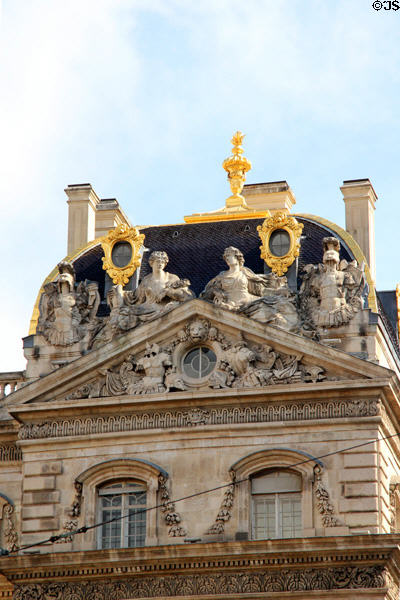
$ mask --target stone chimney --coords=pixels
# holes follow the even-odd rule
[[[347,232],[351,234],[358,243],[366,258],[368,263],[373,281],[376,281],[375,239],[374,213],[377,196],[369,179],[360,179],[358,180],[350,180],[344,181],[341,189],[345,205],[346,227]]]
[[[268,210],[273,214],[279,210],[289,213],[292,207],[296,202],[293,192],[286,181],[279,181],[277,182],[271,182],[255,184],[248,184],[244,185],[242,192],[247,204],[250,209],[263,210]]]
[[[95,238],[96,216],[96,208],[100,200],[92,187],[89,183],[70,185],[65,189],[68,198],[67,202],[69,206],[68,213],[68,246],[67,253],[68,255]]]
[[[124,223],[131,227],[132,226],[129,220],[121,208],[118,202],[114,197],[110,199],[101,199],[96,208],[95,231],[95,237],[99,237],[107,234],[109,230],[113,229],[118,225]]]

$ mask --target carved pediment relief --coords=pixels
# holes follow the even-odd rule
[[[162,393],[195,389],[258,388],[278,384],[309,382],[314,383],[328,379],[337,379],[334,375],[327,373],[324,367],[303,360],[303,355],[296,352],[289,354],[278,350],[271,345],[245,341],[242,336],[227,336],[207,319],[195,318],[187,321],[171,342],[162,344],[148,342],[144,351],[137,353],[129,353],[117,364],[104,370],[95,378],[80,386],[67,395],[68,400],[85,398]]]

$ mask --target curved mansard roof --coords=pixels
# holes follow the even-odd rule
[[[165,250],[170,258],[167,270],[191,281],[191,286],[197,297],[210,279],[226,268],[222,257],[224,249],[228,246],[235,246],[243,252],[246,266],[258,273],[264,273],[264,262],[260,256],[260,239],[257,228],[264,220],[252,218],[227,221],[138,227],[145,236],[144,246],[147,250],[144,254],[140,270],[140,280],[150,272],[148,257],[153,250]],[[363,259],[360,248],[351,236],[332,223],[325,221],[323,225],[316,216],[296,216],[298,221],[304,225],[298,262],[298,274],[300,275],[304,266],[311,263],[316,264],[322,262],[322,239],[332,234],[341,241],[340,258],[349,261]],[[74,265],[77,283],[86,279],[98,282],[100,295],[104,299],[105,272],[102,268],[103,251],[99,242],[95,240],[69,258]],[[30,333],[34,333],[37,315],[33,312]],[[58,272],[55,268],[44,282],[53,280]],[[107,314],[108,308],[102,303],[99,314]]]

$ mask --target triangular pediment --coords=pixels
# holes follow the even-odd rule
[[[211,390],[214,395],[225,394],[230,390],[271,389],[275,386],[290,385],[320,385],[335,381],[390,379],[394,374],[387,369],[309,339],[272,326],[266,325],[196,298],[118,337],[101,347],[17,391],[9,401],[10,412],[15,414],[11,408],[19,405],[78,400],[82,398],[90,398],[127,395],[142,396],[173,393],[190,394],[197,390]],[[212,351],[207,358],[210,363],[207,373],[201,371],[197,382],[195,373],[185,371],[185,359],[191,350],[203,347]]]

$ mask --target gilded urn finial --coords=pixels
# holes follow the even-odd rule
[[[228,179],[230,183],[232,194],[226,201],[226,207],[240,207],[246,209],[248,209],[245,199],[241,194],[246,177],[246,173],[252,168],[251,162],[247,158],[243,156],[244,151],[242,145],[244,134],[238,131],[233,136],[231,142],[233,146],[232,151],[232,155],[223,161],[223,168],[228,172]]]

